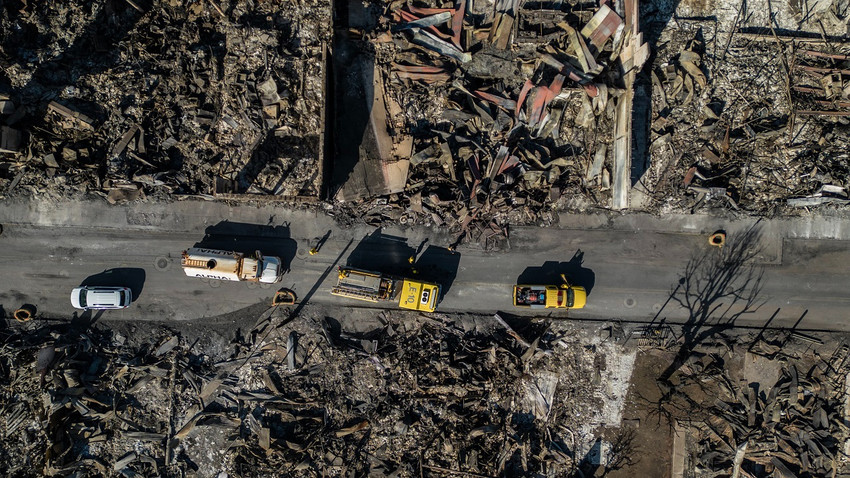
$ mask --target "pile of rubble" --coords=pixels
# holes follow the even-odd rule
[[[568,2],[391,2],[362,16],[352,12],[346,39],[369,61],[362,85],[372,95],[370,133],[379,146],[373,151],[362,150],[360,158],[376,162],[339,189],[335,198],[355,202],[352,213],[370,215],[381,205],[384,220],[442,225],[482,243],[507,224],[551,224],[554,210],[595,207],[638,208],[653,211],[694,211],[707,207],[761,214],[791,211],[785,208],[847,202],[849,162],[845,152],[850,141],[843,126],[848,117],[847,49],[841,20],[848,12],[841,2],[823,2],[806,15],[768,15],[746,4],[715,17],[683,3],[681,16],[668,5],[646,5],[639,22],[633,3],[593,5]],[[640,69],[649,56],[650,43],[655,51],[650,68]],[[648,25],[648,44],[636,25]],[[776,32],[759,28],[778,21]]]
[[[380,318],[385,327],[366,333],[348,333],[331,317],[292,320],[285,309],[269,309],[255,326],[228,343],[202,335],[190,339],[165,329],[121,335],[113,330],[48,326],[3,331],[0,406],[4,438],[0,448],[8,459],[0,463],[0,472],[6,476],[89,474],[135,476],[216,476],[221,470],[236,476],[278,475],[309,476],[320,471],[333,476],[441,476],[449,472],[479,476],[516,475],[565,476],[618,464],[601,461],[592,451],[597,425],[618,423],[634,357],[618,345],[544,323],[527,323],[515,330],[505,321],[460,320],[439,315],[408,321],[385,312]]]
[[[793,1],[768,13],[749,5],[700,7],[689,2],[640,6],[633,0],[610,3],[496,1],[317,1],[284,2],[143,0],[101,1],[84,5],[71,0],[46,4],[11,2],[0,11],[0,193],[53,196],[96,193],[113,202],[186,196],[307,200],[331,197],[342,216],[380,222],[441,225],[470,241],[485,243],[505,239],[508,224],[550,224],[557,220],[554,211],[596,208],[693,211],[705,208],[732,209],[750,214],[787,213],[793,208],[847,203],[850,96],[846,26],[848,11],[843,1],[821,2],[804,14]]]
[[[552,223],[552,209],[610,203],[614,174],[628,174],[626,160],[632,150],[616,145],[617,128],[629,130],[632,86],[634,75],[650,53],[632,17],[624,18],[609,7],[565,2],[549,5],[500,0],[494,3],[460,1],[455,4],[390,2],[375,25],[364,24],[350,39],[375,67],[369,76],[376,104],[371,113],[374,136],[393,144],[366,158],[379,163],[367,184],[386,183],[377,193],[390,194],[389,205],[397,207],[401,222],[444,225],[476,242],[507,224]],[[370,199],[377,191],[344,185],[335,197],[350,201]],[[364,202],[365,210],[376,203]],[[625,2],[626,9],[637,5]]]
[[[646,89],[651,98],[647,171],[637,186],[648,209],[696,211],[707,208],[735,210],[753,214],[796,214],[795,208],[830,204],[847,204],[850,158],[846,153],[850,140],[846,126],[850,120],[850,93],[847,64],[850,42],[846,38],[846,21],[826,21],[840,2],[824,2],[805,16],[795,18],[749,11],[745,5],[719,22],[684,18],[662,32]],[[760,28],[776,22],[776,30]]]
[[[777,476],[834,476],[839,469],[846,468],[837,461],[844,451],[843,437],[847,435],[848,428],[845,424],[844,376],[839,383],[830,383],[835,377],[827,367],[814,367],[804,376],[799,376],[795,365],[782,370],[782,377],[768,388],[759,383],[748,384],[744,387],[735,386],[728,377],[721,377],[719,383],[725,392],[716,399],[704,427],[698,428],[696,466],[706,471],[724,472],[732,468],[732,476],[740,475],[742,469],[757,477],[760,470],[768,474],[772,469]]]
[[[741,477],[775,476],[779,477],[846,476],[850,469],[846,454],[850,431],[846,421],[848,400],[847,379],[850,373],[849,347],[841,341],[828,355],[820,355],[811,348],[824,349],[824,341],[799,332],[779,333],[761,331],[757,336],[718,336],[695,347],[672,376],[658,381],[660,398],[650,400],[649,416],[675,425],[673,460],[673,468],[683,470],[691,470],[683,476],[710,477],[721,475]],[[663,341],[651,341],[645,345],[664,348]]]
[[[4,5],[0,17],[0,65],[0,121],[2,125],[0,187],[4,194],[75,195],[84,192],[99,194],[114,202],[152,196],[165,199],[178,195],[210,195],[257,194],[290,197],[318,197],[322,180],[323,119],[326,45],[331,36],[331,2],[193,2],[130,0],[124,2],[102,1],[82,5],[72,1],[43,3],[12,2]]]

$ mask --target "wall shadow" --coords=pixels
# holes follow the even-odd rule
[[[288,223],[281,225],[267,225],[244,223],[228,221],[222,221],[206,228],[204,238],[193,246],[214,249],[218,249],[250,254],[258,250],[265,255],[281,257],[283,271],[289,271],[291,263],[297,250],[297,242],[291,238],[290,227]]]
[[[330,197],[333,198],[349,179],[366,152],[376,150],[374,134],[369,134],[370,117],[374,98],[374,53],[368,51],[364,42],[353,39],[347,31],[348,17],[348,0],[339,0],[335,3],[340,23],[335,29],[332,63],[332,79],[335,96],[333,100],[333,110],[337,113],[333,122],[333,159],[331,168]]]
[[[233,192],[241,194],[249,193],[252,186],[264,194],[277,195],[281,193],[282,186],[289,178],[298,163],[291,160],[283,160],[289,157],[319,157],[319,136],[297,137],[277,137],[274,132],[270,132],[263,141],[254,151],[249,160],[236,176]],[[264,174],[281,176],[277,183],[268,187],[256,183],[257,178]],[[299,193],[309,193],[309,191],[299,191]]]
[[[643,179],[650,166],[651,158],[649,154],[650,130],[653,111],[652,106],[652,87],[651,74],[661,38],[661,34],[674,17],[680,1],[674,0],[668,2],[639,2],[639,27],[644,36],[644,41],[650,45],[650,56],[640,72],[636,76],[634,84],[634,98],[631,115],[632,119],[632,161],[630,173],[630,182],[633,187]]]
[[[579,249],[568,262],[548,261],[539,267],[535,266],[526,268],[517,279],[517,284],[546,285],[560,284],[562,280],[560,276],[561,274],[565,275],[570,284],[584,287],[588,294],[590,294],[595,284],[595,273],[590,269],[583,266],[583,262],[584,252]]]
[[[146,278],[146,273],[144,269],[140,268],[112,268],[88,277],[79,286],[101,286],[124,287],[130,288],[133,296],[133,303],[141,296]]]
[[[411,273],[412,266],[408,259],[416,255],[416,249],[408,244],[406,238],[384,234],[380,227],[361,240],[348,257],[346,265],[351,267],[390,274],[403,276]]]

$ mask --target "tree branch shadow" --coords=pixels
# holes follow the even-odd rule
[[[681,344],[673,361],[659,376],[658,382],[670,386],[670,379],[686,362],[698,345],[728,329],[732,328],[740,317],[756,312],[764,303],[761,296],[764,269],[753,262],[761,252],[760,239],[760,225],[756,224],[736,237],[731,237],[720,251],[699,252],[688,262],[678,284],[671,294],[671,302],[678,304],[688,312],[688,318],[682,329]]]

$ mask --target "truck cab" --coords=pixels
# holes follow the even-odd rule
[[[259,282],[264,283],[272,284],[280,281],[283,274],[283,270],[280,258],[273,256],[261,256],[259,260],[260,263],[259,267],[261,271]]]
[[[433,312],[436,308],[440,293],[440,287],[439,285],[422,282],[409,279],[404,279],[400,293],[399,302],[399,307],[402,308],[427,312]]]

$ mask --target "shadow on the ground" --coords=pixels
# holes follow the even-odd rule
[[[394,275],[406,276],[411,273],[412,265],[409,261],[409,257],[415,257],[417,249],[407,244],[406,238],[384,234],[381,228],[377,229],[362,239],[347,258],[346,266]]]
[[[710,246],[695,252],[687,264],[683,273],[659,315],[669,303],[677,304],[686,311],[688,317],[678,341],[678,348],[672,361],[659,375],[656,382],[658,388],[656,397],[641,397],[651,408],[649,415],[657,418],[659,424],[666,423],[672,427],[676,415],[686,414],[693,418],[706,411],[685,389],[692,384],[702,388],[704,378],[716,373],[722,366],[722,358],[713,354],[707,355],[696,349],[702,344],[722,337],[722,333],[735,326],[737,320],[744,315],[756,312],[764,302],[760,297],[764,270],[754,262],[760,253],[760,225],[756,225],[738,235],[730,235],[722,249],[715,249]],[[684,367],[696,361],[705,362],[696,367]]]
[[[456,252],[452,253],[445,247],[429,245],[425,249],[418,257],[415,264],[415,267],[421,279],[425,281],[435,283],[441,285],[441,294],[444,298],[445,295],[450,289],[457,275],[461,255]]]
[[[568,262],[550,261],[545,262],[542,266],[527,267],[517,279],[517,284],[538,285],[554,285],[562,283],[561,274],[565,275],[570,284],[578,286],[584,287],[589,295],[595,283],[595,273],[590,269],[583,266],[583,261],[584,253],[580,248]]]
[[[144,269],[140,268],[112,268],[88,277],[79,286],[96,286],[119,287],[127,287],[131,289],[133,302],[136,302],[141,295],[143,290],[146,278],[146,273]]]
[[[87,329],[96,323],[104,314],[105,310],[94,310],[88,309],[80,313],[75,311],[72,316],[70,324],[72,329],[81,330]]]
[[[347,266],[392,275],[410,278],[417,278],[423,281],[439,284],[443,296],[449,291],[457,274],[460,260],[460,253],[452,252],[445,247],[436,246],[427,244],[427,239],[416,247],[409,245],[406,238],[384,234],[380,227],[362,239],[349,256],[346,263]]]
[[[744,315],[756,312],[763,303],[760,297],[764,269],[752,263],[760,253],[760,228],[758,224],[736,237],[731,235],[722,249],[698,250],[686,266],[685,270],[671,294],[670,301],[684,308],[689,316],[682,328],[681,344],[674,360],[659,377],[659,382],[668,382],[671,376],[683,366],[697,345],[734,326],[737,319]]]
[[[277,225],[265,225],[226,221],[222,221],[206,228],[204,238],[193,246],[203,248],[224,250],[250,254],[258,250],[268,256],[276,256],[281,259],[283,271],[288,271],[297,249],[297,242],[291,238],[289,224]],[[271,217],[270,223],[275,218]]]

